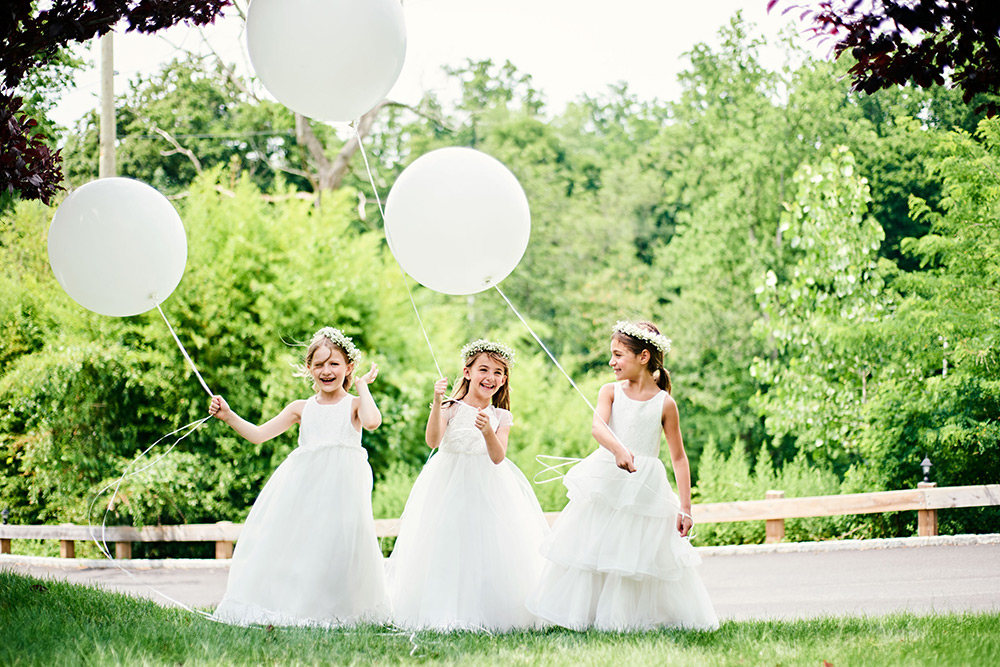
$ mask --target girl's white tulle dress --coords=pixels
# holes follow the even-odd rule
[[[368,622],[384,622],[388,617],[388,602],[384,576],[384,561],[376,539],[371,503],[373,477],[359,433],[351,423],[352,397],[348,396],[335,404],[319,404],[313,396],[303,406],[297,447],[277,468],[255,502],[244,525],[233,556],[226,593],[213,618],[237,625],[260,624],[337,626]]]
[[[497,465],[489,458],[483,436],[474,424],[478,409],[459,401],[446,408],[450,411],[448,425],[438,450],[422,469],[407,500],[394,550],[387,562],[388,581],[395,625],[409,629],[464,630],[507,630],[540,626],[539,620],[525,609],[526,598],[534,588],[544,563],[538,549],[549,527],[528,481],[514,463],[506,459]],[[512,423],[510,412],[490,406],[487,410],[494,430]]]
[[[609,426],[623,444],[633,453],[636,472],[630,473],[617,467],[614,456],[603,446],[572,468],[564,479],[570,501],[553,526],[551,535],[545,540],[542,551],[548,560],[538,588],[528,601],[528,608],[540,617],[567,628],[582,630],[592,627],[615,631],[672,627],[695,629],[717,629],[718,621],[711,601],[695,569],[701,558],[676,529],[676,518],[681,503],[669,484],[663,463],[659,459],[662,408],[667,393],[662,391],[647,401],[631,400],[616,383]]]

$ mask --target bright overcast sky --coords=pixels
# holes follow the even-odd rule
[[[489,58],[498,63],[509,59],[520,71],[532,75],[535,86],[543,91],[550,111],[557,112],[580,95],[605,93],[608,85],[624,80],[641,99],[675,100],[679,92],[675,76],[688,65],[682,54],[698,42],[717,43],[717,32],[739,10],[771,40],[791,20],[778,14],[767,15],[766,0],[503,0],[407,0],[404,4],[408,41],[405,67],[389,98],[404,102],[415,103],[424,90],[439,89],[444,82],[440,67]],[[221,17],[203,33],[183,26],[159,35],[115,34],[116,94],[138,73],[151,74],[182,49],[205,53],[204,34],[220,56],[239,65],[245,73],[248,63],[241,21],[234,13]],[[66,95],[53,114],[56,121],[68,126],[98,104],[99,76],[95,67],[79,73],[76,90]],[[97,65],[99,49],[90,50],[90,59]]]

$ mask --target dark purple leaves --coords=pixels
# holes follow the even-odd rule
[[[125,31],[152,33],[182,22],[204,25],[213,21],[232,0],[54,0],[50,9],[36,11],[31,0],[1,0],[0,5],[0,190],[8,194],[19,192],[23,198],[48,201],[58,189],[62,177],[59,167],[61,156],[46,146],[42,136],[31,132],[37,122],[16,114],[22,103],[13,92],[29,70],[44,63],[71,42],[83,42],[107,32],[121,21],[125,23]]]
[[[1000,2],[992,0],[887,0],[801,3],[787,0],[785,11],[792,8],[805,10],[801,20],[813,23],[812,32],[821,39],[834,41],[834,51],[838,56],[848,50],[858,63],[850,69],[854,90],[870,92],[908,82],[923,87],[944,84],[946,71],[953,85],[963,91],[963,99],[968,101],[981,94],[996,96],[1000,93]],[[1000,110],[1000,99],[986,99],[977,110],[993,116]],[[780,2],[773,1],[768,4],[769,11]]]

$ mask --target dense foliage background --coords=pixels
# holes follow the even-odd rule
[[[532,205],[532,236],[526,256],[502,287],[589,397],[611,377],[605,364],[610,325],[621,317],[651,319],[675,341],[669,360],[699,502],[759,498],[771,487],[792,496],[910,488],[921,478],[919,462],[928,455],[938,485],[995,483],[1000,477],[1000,371],[997,334],[1000,315],[1000,121],[983,119],[948,88],[894,88],[868,95],[851,92],[844,75],[850,64],[815,61],[787,42],[788,66],[775,72],[760,64],[761,39],[737,17],[718,46],[692,49],[678,101],[639,100],[623,84],[550,114],[529,76],[508,63],[471,62],[453,71],[455,99],[426,98],[417,108],[385,106],[366,141],[382,196],[406,164],[433,147],[471,145],[500,159],[517,175]],[[361,156],[354,153],[341,188],[318,195],[294,116],[280,105],[259,101],[226,69],[188,58],[134,84],[119,100],[119,173],[146,181],[173,198],[188,231],[189,257],[184,281],[163,307],[211,387],[250,421],[266,419],[310,389],[290,373],[301,342],[323,325],[341,326],[382,369],[373,390],[386,422],[364,440],[376,475],[375,514],[396,517],[427,453],[421,434],[436,372],[382,231]],[[156,313],[118,319],[89,314],[63,294],[47,265],[46,232],[54,208],[23,201],[3,215],[0,244],[0,501],[15,523],[86,522],[92,496],[160,435],[205,414],[208,402]],[[511,379],[515,422],[509,455],[531,478],[537,453],[581,457],[593,449],[588,409],[494,292],[451,298],[416,286],[413,293],[445,373],[459,371],[458,348],[474,336],[498,337],[515,346],[519,358]],[[242,520],[270,472],[295,445],[294,431],[258,447],[212,421],[148,471],[129,479],[109,521],[140,524]],[[790,538],[906,535],[915,532],[915,513],[789,521]],[[67,188],[97,177],[97,117],[92,115],[68,134],[63,152]],[[942,511],[941,532],[1000,531],[1000,514],[995,509]],[[700,526],[700,543],[762,541],[762,524]],[[566,500],[560,483],[535,486],[545,510],[558,510]],[[345,145],[330,127],[313,126],[332,159]]]

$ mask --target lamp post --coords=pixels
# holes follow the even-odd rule
[[[928,457],[925,456],[920,465],[922,469],[923,473],[923,483],[929,483],[929,479],[928,477],[932,464]]]
[[[11,554],[11,547],[10,538],[4,537],[0,539],[0,553],[7,554]],[[6,525],[8,522],[10,512],[9,508],[4,508],[0,513],[0,517],[2,517],[2,524]]]
[[[918,517],[918,536],[935,536],[938,534],[937,515],[937,509],[922,509],[917,511]],[[927,490],[935,488],[937,483],[929,481],[929,475],[932,464],[926,455],[920,464],[923,474],[923,481],[917,483],[917,488]]]

